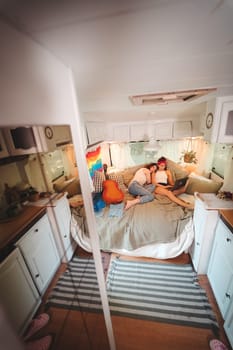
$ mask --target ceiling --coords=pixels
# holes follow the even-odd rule
[[[187,115],[199,116],[206,100],[216,93],[187,102],[140,106],[133,105],[129,97],[135,95],[188,90],[203,88],[218,88],[216,94],[233,93],[233,0],[99,0],[58,0],[43,1],[39,0],[0,0],[0,14],[1,18],[42,45],[73,70],[75,78],[80,109],[86,120],[103,120],[116,121],[179,118],[187,118]]]

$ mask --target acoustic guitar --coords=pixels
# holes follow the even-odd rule
[[[103,181],[103,190],[102,197],[106,204],[117,204],[122,202],[124,198],[124,193],[119,189],[118,184],[116,181],[108,179],[108,180]]]

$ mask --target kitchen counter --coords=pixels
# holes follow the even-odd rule
[[[46,207],[25,206],[20,214],[15,217],[3,222],[0,221],[0,261],[11,251],[14,249],[14,244],[33,224],[42,216],[46,213]]]
[[[232,233],[233,233],[233,210],[220,210],[220,215],[225,224],[228,226]]]

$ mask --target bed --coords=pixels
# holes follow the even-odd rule
[[[183,252],[188,250],[192,243],[194,237],[192,211],[184,209],[162,196],[158,196],[155,200],[151,202],[135,206],[126,211],[122,210],[119,216],[110,216],[112,206],[106,206],[103,210],[103,215],[96,215],[97,231],[99,236],[100,248],[104,251],[133,256],[140,256],[164,259],[177,256]],[[71,234],[76,241],[85,251],[92,252],[85,215],[84,208],[72,208],[72,213]]]
[[[101,251],[113,252],[125,255],[147,257],[162,259],[172,258],[178,256],[183,252],[187,252],[192,244],[194,236],[193,223],[193,211],[183,208],[172,202],[166,197],[157,194],[155,198],[152,202],[137,205],[125,211],[123,209],[124,203],[113,205],[108,205],[95,213]],[[190,202],[194,202],[194,198],[193,194],[200,189],[199,192],[217,192],[221,184],[200,176],[192,175],[188,174],[182,167],[168,159],[168,166],[175,180],[189,175],[190,179],[186,194],[180,195],[183,199]],[[72,209],[71,233],[76,242],[86,251],[91,252],[92,250],[88,230],[84,207],[79,205]],[[141,166],[131,167],[120,172],[109,174],[110,178],[116,181],[125,195],[125,202],[131,196],[127,191],[127,187],[135,172]],[[101,172],[96,172],[93,181],[96,193],[100,193],[103,189],[102,185],[105,178]],[[71,201],[76,199],[80,201],[80,194],[71,196]]]

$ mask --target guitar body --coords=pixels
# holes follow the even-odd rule
[[[116,181],[112,180],[107,180],[103,181],[103,190],[102,197],[106,204],[116,204],[122,202],[124,198],[124,193],[120,190]]]

